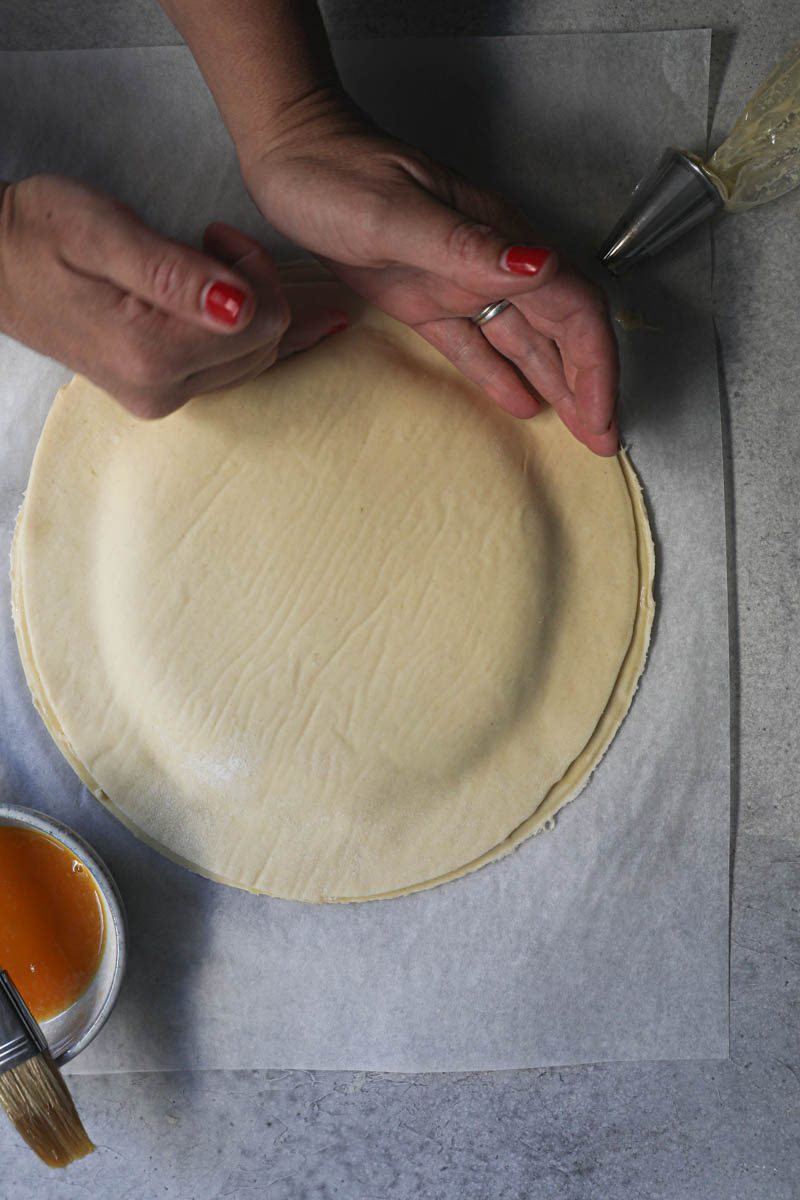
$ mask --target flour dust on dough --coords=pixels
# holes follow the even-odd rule
[[[80,376],[58,393],[37,448],[13,549],[14,612],[20,652],[34,700],[58,746],[92,792],[140,837],[182,864],[222,882],[301,901],[343,900],[395,895],[443,882],[499,856],[538,829],[584,786],[627,710],[644,663],[652,618],[652,545],[639,485],[625,456],[603,461],[577,443],[550,412],[524,423],[499,410],[412,331],[303,267],[286,290],[294,309],[319,302],[347,309],[349,328],[240,388],[198,399],[158,423],[140,422]]]

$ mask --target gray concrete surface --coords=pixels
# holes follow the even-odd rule
[[[715,306],[722,374],[730,524],[734,842],[731,950],[731,1057],[726,1062],[617,1064],[508,1073],[411,1077],[265,1071],[83,1077],[74,1080],[75,1099],[104,1152],[56,1177],[4,1139],[0,1175],[1,1200],[55,1197],[179,1198],[268,1197],[272,1200],[361,1200],[390,1197],[598,1200],[795,1200],[800,1194],[800,821],[797,714],[800,650],[798,502],[800,498],[800,358],[797,248],[800,214],[796,198],[755,213],[721,221],[716,230]],[[367,7],[352,0],[327,0],[323,10],[335,36],[410,36],[710,26],[714,30],[711,110],[712,144],[719,142],[742,103],[799,31],[792,0],[671,2],[516,0],[498,7],[443,0],[402,0]],[[0,7],[0,47],[7,49],[162,44],[176,38],[153,1],[5,0]]]

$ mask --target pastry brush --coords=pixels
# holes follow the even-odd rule
[[[52,1167],[63,1167],[96,1149],[86,1134],[69,1091],[49,1051],[43,1034],[7,972],[0,970],[0,1101],[20,1135],[45,1163]]]

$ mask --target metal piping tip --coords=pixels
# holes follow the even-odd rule
[[[724,206],[725,198],[721,188],[705,170],[699,160],[685,152],[671,148],[665,151],[655,169],[636,185],[630,204],[600,249],[598,257],[614,275],[621,275],[640,260],[653,255]]]

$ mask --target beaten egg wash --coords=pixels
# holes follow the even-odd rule
[[[38,831],[0,824],[0,968],[7,971],[38,1023],[52,1018],[75,1002],[89,986],[99,966],[104,940],[104,921],[100,896],[89,871],[63,844]]]

